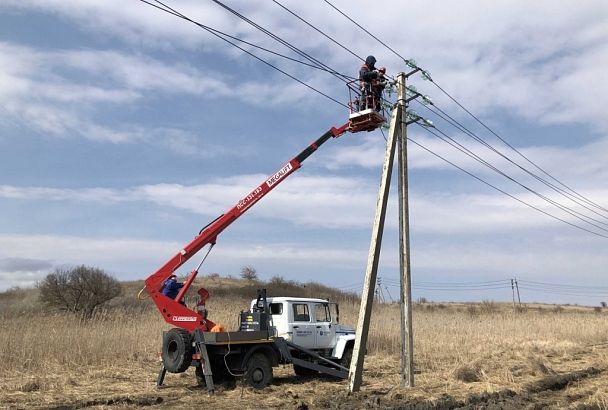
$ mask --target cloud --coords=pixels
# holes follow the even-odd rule
[[[51,260],[37,259],[26,257],[8,257],[4,258],[0,257],[0,291],[13,287],[26,287],[33,286],[37,281],[41,279],[52,269],[53,265]]]
[[[5,271],[21,272],[46,270],[52,268],[52,264],[49,260],[44,260],[28,258],[4,258],[0,260],[0,270]]]
[[[285,221],[301,226],[337,229],[366,229],[371,225],[377,194],[377,181],[363,178],[306,175],[295,175],[287,184],[282,185],[272,192],[270,200],[262,200],[255,207],[255,218]],[[206,184],[190,185],[162,183],[136,186],[124,189],[102,188],[86,188],[74,189],[39,187],[19,187],[11,185],[0,185],[0,198],[25,201],[93,202],[115,207],[127,202],[140,202],[155,205],[163,209],[184,210],[198,214],[214,217],[227,211],[255,187],[266,180],[266,175],[252,174],[217,179]],[[479,194],[455,194],[448,191],[414,192],[410,193],[410,201],[413,231],[418,233],[451,234],[482,234],[492,232],[517,232],[525,230],[562,227],[562,223],[544,215],[506,196],[495,193]],[[514,192],[518,198],[537,208],[578,225],[600,232],[608,223],[608,217],[599,210],[582,202],[569,201],[545,190],[541,193],[596,221],[594,227],[556,208],[534,194],[526,192]],[[601,203],[608,204],[608,190],[581,190],[580,193]],[[396,228],[397,220],[394,209],[390,208],[387,228]]]
[[[407,4],[408,24],[403,26],[401,12],[386,13],[387,9],[399,7],[388,1],[381,2],[372,10],[357,1],[342,9],[407,58],[414,56],[423,67],[430,69],[435,79],[474,111],[495,116],[505,109],[544,124],[567,123],[587,124],[600,129],[608,129],[608,124],[600,109],[608,104],[608,83],[601,71],[608,61],[608,47],[603,40],[608,33],[606,26],[598,16],[607,10],[602,0],[593,0],[581,5],[570,4],[557,8],[548,0],[535,2],[533,6],[523,0],[508,3],[492,2],[480,7],[478,2],[470,0],[448,5],[415,0]],[[115,1],[92,3],[27,0],[9,1],[4,7],[39,10],[64,16],[87,30],[147,48],[168,52],[175,49],[220,53],[244,64],[260,64],[193,25],[141,3],[125,5]],[[356,58],[274,5],[262,7],[244,2],[234,5],[238,11],[340,71],[356,74],[358,62]],[[288,1],[286,5],[362,57],[373,52],[392,73],[405,69],[401,60],[323,3],[302,4]],[[215,5],[185,2],[175,6],[178,10],[213,27],[274,49],[280,48],[274,41]],[[245,84],[243,94],[249,101],[260,101],[250,96],[271,95],[279,102],[293,101],[294,92],[284,92],[284,87],[293,88],[298,96],[311,95],[307,90],[278,75],[280,86],[275,87],[276,81]],[[129,79],[131,85],[140,88],[152,84],[146,75],[139,76],[140,71],[147,72],[145,65],[118,64],[122,79]],[[344,87],[327,76],[317,76],[308,69],[290,65],[291,72],[337,92],[344,92]],[[178,91],[192,80],[186,71],[178,69],[176,77],[163,76],[169,89],[175,80]],[[438,90],[428,84],[439,104],[449,103]],[[223,93],[221,84],[208,84],[203,88]],[[275,56],[263,55],[272,62],[285,66],[285,62]],[[404,48],[403,41],[408,38],[418,39]],[[96,65],[86,63],[85,54],[80,54],[83,63],[90,68]],[[200,89],[200,81],[194,81],[190,89]],[[109,66],[115,60],[110,58],[99,67]],[[97,16],[91,23],[90,15]]]

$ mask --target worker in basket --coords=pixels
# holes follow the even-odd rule
[[[366,58],[365,63],[361,67],[359,73],[361,96],[359,104],[359,110],[363,110],[371,108],[375,109],[377,111],[381,111],[382,107],[381,103],[382,97],[382,93],[386,85],[386,81],[384,76],[386,69],[383,67],[378,70],[375,68],[376,58],[371,55]]]

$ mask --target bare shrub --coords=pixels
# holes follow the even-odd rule
[[[491,314],[495,313],[499,311],[499,308],[497,303],[491,300],[484,299],[481,303],[480,308],[480,309],[482,313]]]
[[[522,314],[527,312],[528,311],[528,307],[524,305],[525,306],[518,305],[520,306],[516,306],[515,311],[516,313],[520,313]]]
[[[476,306],[471,304],[472,305],[467,305],[466,311],[470,317],[475,317],[479,315],[479,311]]]
[[[91,318],[98,308],[121,293],[121,283],[100,269],[82,265],[71,269],[57,269],[52,273],[48,274],[37,286],[40,292],[40,300],[48,306],[64,311],[79,313],[85,318]]]
[[[247,265],[247,266],[242,267],[240,276],[244,279],[251,281],[254,281],[258,279],[257,273],[256,269],[252,266],[251,265]]]
[[[602,301],[600,304],[602,308],[604,308],[608,307],[608,306],[607,302]]]

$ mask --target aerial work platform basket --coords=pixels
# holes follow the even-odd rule
[[[360,86],[359,80],[354,80],[347,83],[349,94],[349,128],[351,132],[368,131],[373,131],[382,125],[386,120],[382,103],[381,93],[375,93]]]

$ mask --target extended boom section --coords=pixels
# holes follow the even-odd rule
[[[206,245],[214,245],[219,234],[273,189],[299,168],[303,162],[331,137],[336,138],[350,129],[348,123],[338,128],[333,127],[306,148],[269,177],[224,214],[217,218],[202,230],[194,239],[156,271],[145,280],[145,288],[161,313],[165,321],[175,326],[191,331],[198,329],[208,332],[214,324],[200,315],[179,302],[183,297],[198,273],[197,268],[190,273],[178,295],[173,299],[164,296],[161,291],[164,283],[172,274]]]

